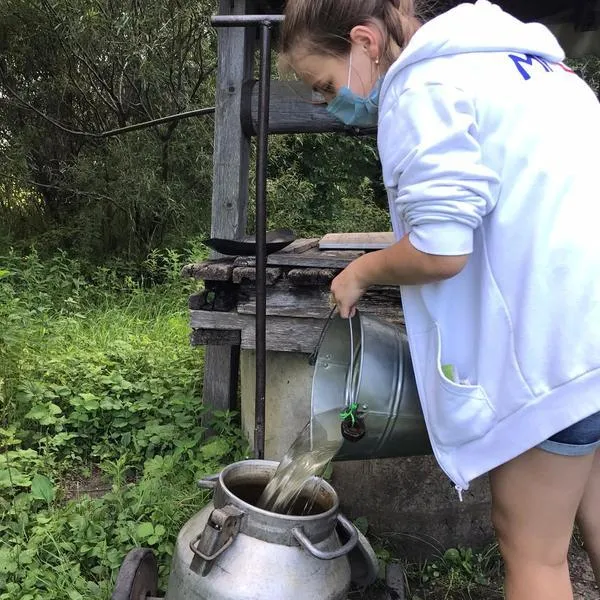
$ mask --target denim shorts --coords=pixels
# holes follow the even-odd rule
[[[600,411],[559,432],[538,446],[541,449],[556,454],[568,456],[580,456],[591,454],[598,448],[600,448]]]

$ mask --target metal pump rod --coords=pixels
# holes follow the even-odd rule
[[[259,91],[256,172],[256,220],[255,224],[256,248],[256,285],[255,360],[256,366],[254,456],[259,459],[264,459],[265,425],[266,351],[266,196],[269,108],[271,69],[271,36],[273,23],[283,22],[283,15],[220,15],[212,18],[211,22],[215,27],[250,26],[259,26],[261,36],[259,80]]]
[[[261,42],[259,84],[259,102],[256,171],[256,298],[256,384],[254,450],[255,458],[264,459],[266,401],[265,400],[266,376],[266,211],[266,192],[269,108],[271,67],[271,39],[272,25],[269,21],[261,23]]]

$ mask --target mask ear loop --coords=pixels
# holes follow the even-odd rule
[[[350,90],[351,77],[352,61],[352,47],[350,51],[349,63],[348,76],[347,86]]]

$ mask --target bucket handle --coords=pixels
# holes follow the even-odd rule
[[[322,329],[318,339],[317,343],[313,352],[309,355],[308,362],[309,366],[315,366],[317,358],[319,352],[325,335],[328,329],[333,315],[337,308],[337,305],[334,304],[331,308],[326,318],[325,323]]]
[[[352,316],[349,316],[348,319],[350,343],[350,362],[348,374],[348,381],[346,386],[344,402],[346,408],[352,407],[355,402],[355,398],[353,394],[352,383],[352,379],[354,375],[354,356],[355,350],[353,326],[352,325]],[[324,337],[330,325],[333,315],[338,306],[334,304],[327,316],[314,350],[309,356],[308,361],[309,366],[315,366],[319,352],[321,348]]]
[[[348,535],[348,541],[338,549],[331,551],[321,550],[314,546],[300,526],[292,529],[292,534],[302,547],[315,557],[322,560],[329,560],[341,557],[349,553],[356,545],[358,541],[358,533],[354,525],[342,514],[338,513],[337,518],[339,525],[343,527]]]

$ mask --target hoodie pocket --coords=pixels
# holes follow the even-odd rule
[[[491,429],[496,420],[495,412],[484,389],[479,385],[464,384],[452,381],[446,377],[442,371],[441,356],[442,343],[439,328],[436,323],[430,330],[416,335],[415,340],[418,350],[418,355],[415,362],[418,362],[418,371],[421,376],[420,388],[430,436],[442,446],[459,446],[483,436]]]

